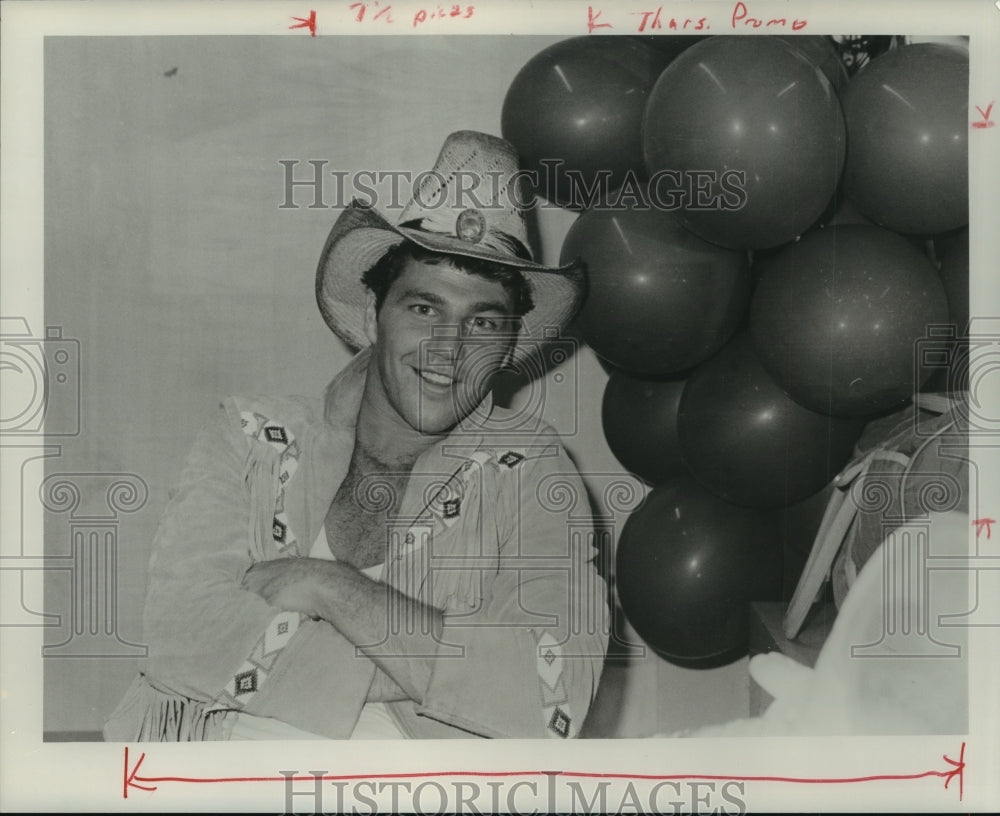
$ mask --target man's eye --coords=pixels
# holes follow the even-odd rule
[[[434,308],[426,304],[413,304],[410,308],[413,313],[422,316],[430,316],[434,314]]]
[[[499,325],[498,321],[494,319],[485,317],[477,317],[472,319],[472,324],[473,328],[478,330],[493,331],[497,330]]]

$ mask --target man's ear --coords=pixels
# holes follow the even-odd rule
[[[369,289],[366,293],[366,300],[364,320],[364,328],[365,334],[370,343],[374,346],[377,335],[377,323],[376,300],[374,293]]]

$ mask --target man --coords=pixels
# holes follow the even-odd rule
[[[544,328],[564,328],[582,301],[582,276],[573,267],[550,269],[532,260],[513,179],[518,165],[512,146],[494,137],[465,130],[449,136],[434,167],[394,227],[373,209],[353,204],[336,220],[316,273],[318,303],[330,327],[359,353],[328,387],[322,406],[302,399],[226,399],[217,421],[199,436],[154,541],[144,622],[150,658],[105,728],[106,739],[152,740],[302,738],[572,737],[578,734],[597,687],[606,646],[606,589],[594,566],[592,536],[577,521],[587,497],[582,481],[550,428],[491,404],[491,378],[504,366],[535,354]],[[575,495],[576,506],[554,497]]]

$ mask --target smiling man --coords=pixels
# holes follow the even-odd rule
[[[358,354],[326,389],[324,400],[230,397],[197,440],[158,532],[151,564],[144,622],[150,657],[104,730],[107,739],[150,740],[338,738],[577,737],[597,687],[607,643],[606,588],[593,563],[593,535],[579,520],[585,486],[554,432],[542,422],[492,405],[492,378],[506,365],[524,363],[571,319],[582,301],[582,274],[575,267],[550,268],[533,261],[516,192],[517,157],[507,141],[464,130],[453,134],[395,226],[369,207],[351,204],[335,222],[320,259],[316,295],[326,323]]]

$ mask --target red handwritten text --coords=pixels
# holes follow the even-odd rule
[[[973,526],[976,528],[976,535],[977,539],[985,529],[987,539],[991,539],[991,524],[996,523],[996,519],[990,518],[977,518],[972,521]]]
[[[588,28],[588,33],[592,33],[595,29],[604,28],[613,28],[612,23],[602,22],[598,22],[603,12],[600,10],[595,11],[592,6],[588,6],[588,18],[587,22]]]
[[[641,16],[637,31],[641,33],[647,30],[655,30],[664,28],[661,18],[662,6],[654,10],[631,13]],[[686,18],[681,22],[678,18],[671,17],[667,25],[670,30],[688,30],[690,25],[691,30],[703,30],[708,29],[707,18],[703,17],[698,19]]]
[[[309,30],[310,36],[315,37],[316,35],[316,10],[310,10],[308,18],[293,17],[291,18],[297,22],[289,27],[289,29],[296,29],[305,28]]]
[[[429,20],[439,19],[456,18],[468,19],[472,17],[474,12],[474,6],[470,5],[464,6],[458,4],[454,4],[449,7],[438,5],[436,10],[431,10],[421,9],[416,12],[413,19],[413,28]]]
[[[994,102],[991,102],[984,111],[977,104],[975,107],[982,119],[971,123],[973,128],[982,129],[992,127],[996,124],[990,117]]]
[[[391,15],[391,5],[387,5],[382,7],[378,0],[369,4],[370,3],[355,2],[348,7],[355,12],[355,22],[363,22],[367,12],[371,12],[369,19],[373,21],[381,21],[387,23],[393,23],[394,21]]]
[[[741,1],[734,5],[731,17],[731,27],[736,30],[739,26],[756,28],[767,27],[783,29],[789,28],[795,31],[803,29],[807,24],[807,20],[793,19],[789,22],[788,18],[780,17],[766,19],[750,16],[747,5]]]

